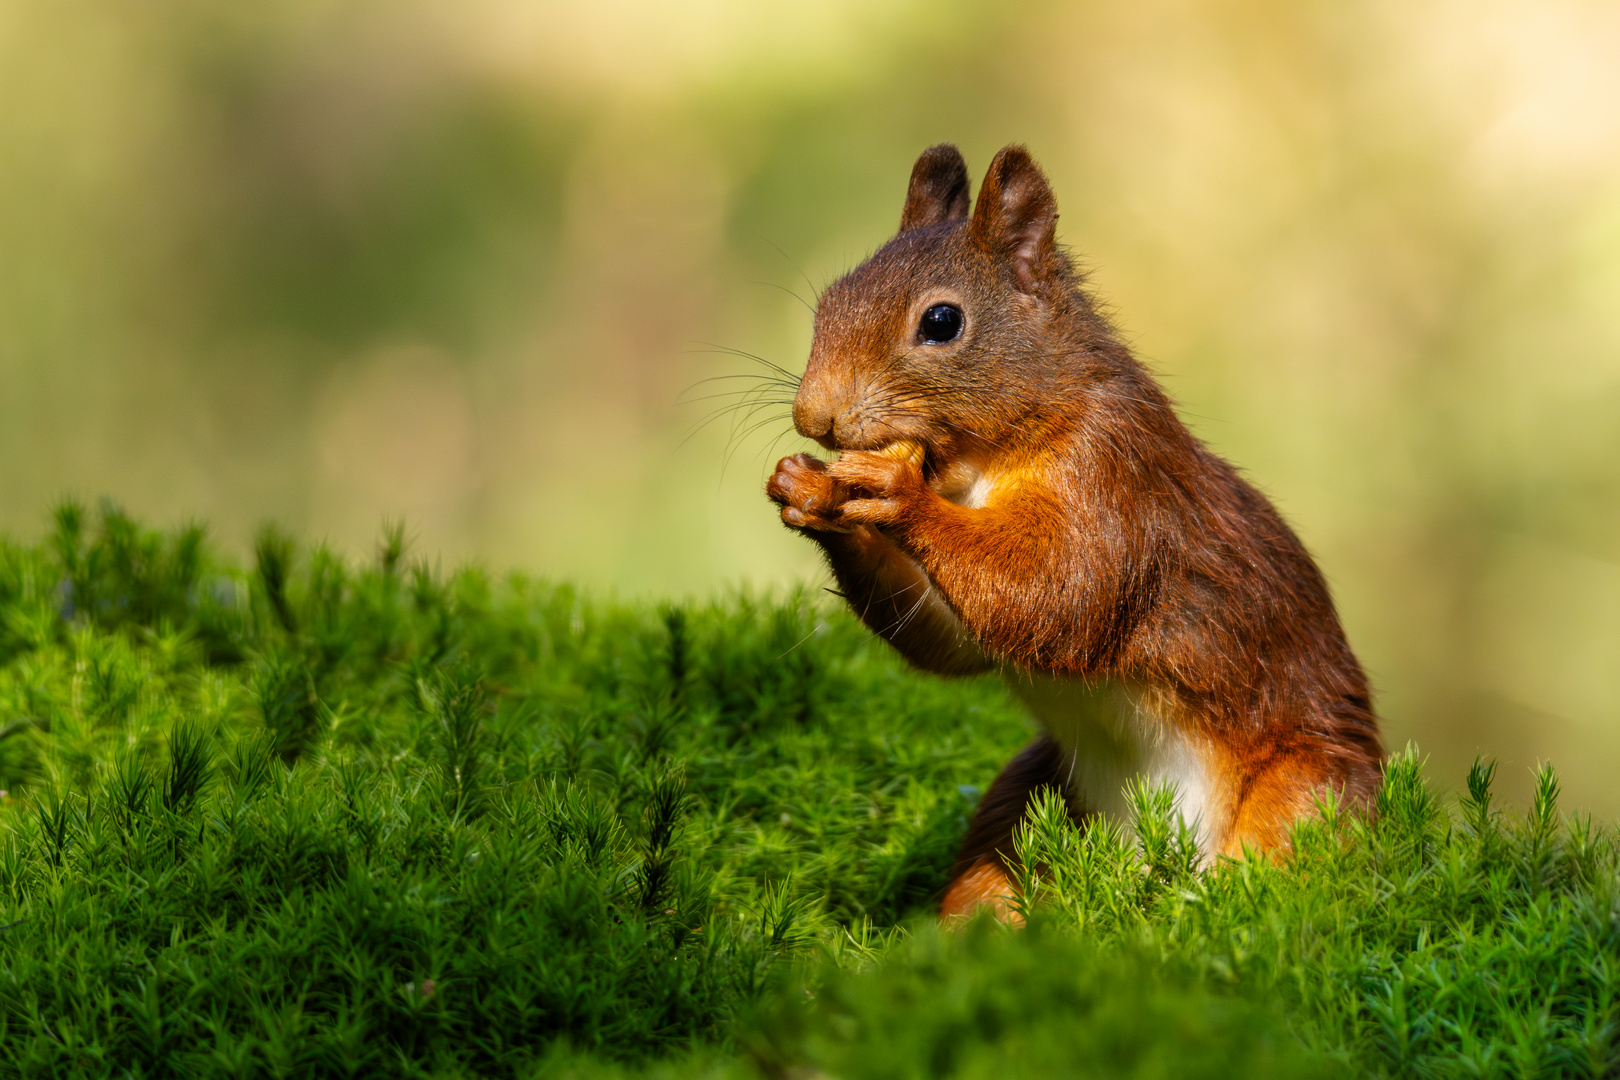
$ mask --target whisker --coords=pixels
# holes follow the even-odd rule
[[[761,428],[775,422],[784,421],[791,422],[791,417],[779,412],[772,411],[760,419],[758,418],[763,407],[753,409],[745,413],[740,413],[734,418],[728,438],[728,445],[746,437]]]
[[[745,404],[755,402],[790,405],[794,402],[792,397],[765,398],[761,396],[749,396],[756,395],[756,391],[733,391],[704,395],[682,399],[678,404],[695,404],[699,402],[732,398],[739,398],[738,404]]]
[[[799,437],[797,431],[790,422],[783,432],[779,434],[768,443],[761,457],[762,461],[767,461],[775,455],[777,448],[783,439],[793,437]]]
[[[739,401],[716,407],[698,421],[698,428],[706,426],[724,416],[737,413],[745,414],[743,419],[748,419],[757,414],[759,410],[767,408],[787,408],[791,402],[769,401]]]
[[[728,448],[734,453],[750,435],[771,424],[788,419],[778,412],[767,413],[762,419],[758,419],[761,409],[754,409],[744,413],[740,413],[733,419],[727,441]]]
[[[782,659],[809,640],[819,628],[819,626],[812,629],[801,639],[774,659],[778,660]]]
[[[728,403],[715,408],[697,421],[689,430],[679,444],[683,446],[703,430],[723,417],[731,415],[733,419],[731,432],[728,436],[728,445],[738,438],[737,430],[741,425],[750,421],[762,410],[769,409],[789,408],[792,401],[776,400],[742,400]],[[791,419],[777,415],[776,419]]]
[[[795,291],[779,284],[767,281],[755,281],[753,284],[777,289],[787,294],[797,300],[809,311],[813,317],[816,313],[816,309]]]
[[[697,380],[691,385],[695,387],[703,384],[720,381],[750,380],[771,385],[796,386],[793,381],[778,376],[762,374],[743,373],[712,376]]]
[[[925,605],[928,598],[928,590],[929,586],[920,584],[922,589],[921,593],[916,601],[896,623],[891,629],[890,633],[899,633],[911,622]]]
[[[745,430],[734,435],[728,443],[728,448],[723,458],[722,465],[722,475],[731,461],[749,436],[773,423],[786,423],[788,427],[787,432],[777,436],[773,443],[780,440],[786,434],[792,431],[791,421],[781,417],[777,417],[764,420],[751,425]]]
[[[741,349],[706,341],[697,343],[704,347],[686,350],[690,354],[707,354],[739,357],[759,366],[764,371],[721,374],[698,380],[683,391],[677,402],[682,405],[716,404],[692,426],[681,441],[683,446],[709,426],[723,419],[729,420],[720,472],[721,482],[734,458],[755,435],[775,425],[783,426],[762,448],[765,454],[773,453],[782,440],[796,435],[790,411],[802,381],[801,376],[762,356]],[[713,392],[701,393],[697,391],[720,384]],[[759,282],[779,289],[773,282]]]
[[[869,593],[859,616],[862,622],[869,626],[871,625],[870,621],[871,607],[874,597]],[[913,583],[897,591],[894,595],[902,595],[917,587],[918,583]],[[898,619],[884,631],[877,631],[880,635],[885,632],[894,632],[899,623]]]
[[[677,399],[677,404],[692,400],[703,400],[703,398],[694,399],[689,395],[714,383],[746,381],[753,385],[727,390],[717,390],[716,394],[747,395],[758,395],[776,392],[794,394],[798,391],[798,383],[773,375],[733,374],[707,377],[694,382],[682,390]]]
[[[817,289],[800,264],[774,243],[768,239],[763,241],[774,250],[797,271],[810,289],[812,294],[819,300],[822,290]],[[812,314],[814,314],[814,308],[811,308]]]
[[[782,416],[771,416],[764,419],[750,423],[744,428],[740,429],[737,434],[737,439],[745,439],[756,431],[768,426],[773,423],[784,422],[791,423],[791,418]]]
[[[753,361],[790,380],[797,386],[801,381],[801,377],[775,363],[755,354],[739,349],[707,342],[701,342],[711,353],[735,356]],[[705,350],[694,350],[694,352],[701,352]]]

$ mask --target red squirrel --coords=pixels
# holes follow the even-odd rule
[[[1346,641],[1324,579],[1303,546],[1265,497],[1186,429],[1167,397],[1098,310],[1055,235],[1056,203],[1048,180],[1025,148],[1010,145],[995,156],[971,210],[966,164],[954,145],[924,151],[914,166],[897,235],[818,298],[812,349],[792,406],[795,428],[839,456],[829,464],[805,453],[781,459],[766,488],[786,525],[816,541],[853,612],[918,668],[952,676],[998,669],[1045,729],[999,773],[976,809],[940,909],[949,919],[988,903],[1007,919],[1012,834],[1037,788],[1061,791],[1077,823],[1098,812],[1125,816],[1124,785],[1135,776],[1174,783],[1205,858],[1276,849],[1329,788],[1351,805],[1367,805],[1380,782],[1382,751],[1366,678]]]

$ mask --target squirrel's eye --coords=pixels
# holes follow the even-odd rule
[[[919,327],[919,334],[927,344],[942,344],[952,341],[961,334],[963,323],[963,314],[959,308],[949,304],[941,304],[929,308],[922,316]]]

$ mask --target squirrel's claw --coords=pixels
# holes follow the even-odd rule
[[[784,506],[781,512],[782,522],[792,528],[824,532],[849,533],[853,531],[853,527],[825,517],[806,513],[793,506]]]
[[[846,533],[853,531],[850,526],[839,522],[840,507],[848,492],[828,474],[827,464],[807,454],[796,454],[781,460],[766,486],[767,496],[782,506],[781,515],[782,522],[792,528],[814,531]]]

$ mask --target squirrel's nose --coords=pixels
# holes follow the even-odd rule
[[[814,401],[808,400],[802,392],[796,397],[793,408],[793,418],[795,427],[800,435],[813,439],[828,449],[836,449],[835,441],[832,437],[834,418],[831,410]]]

